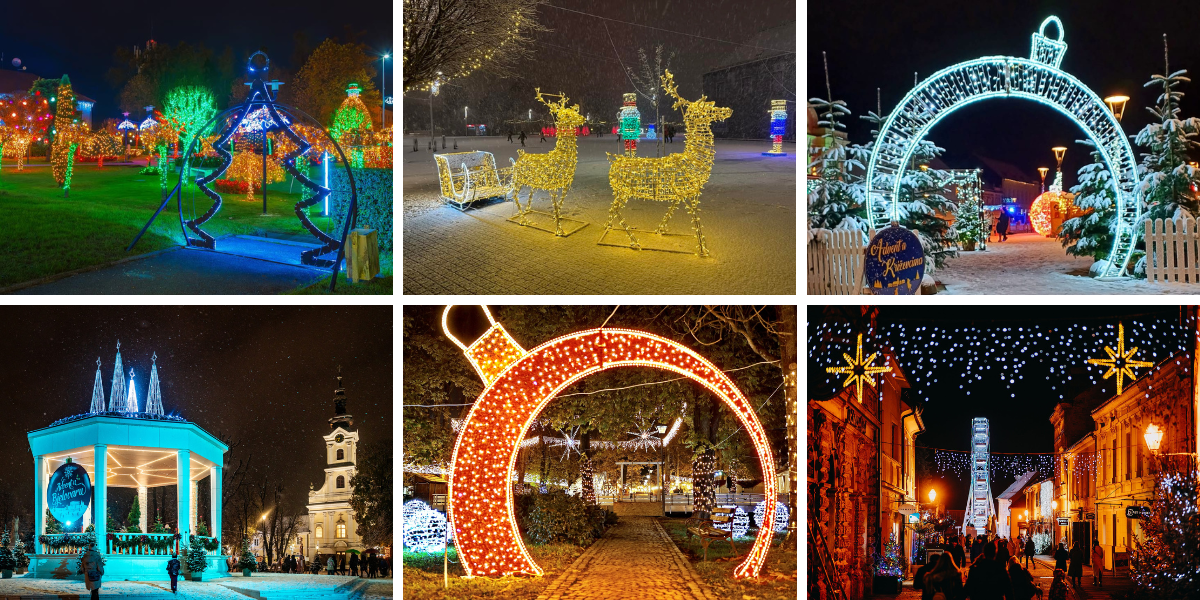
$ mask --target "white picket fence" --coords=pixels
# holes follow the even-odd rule
[[[1146,255],[1146,272],[1147,280],[1154,283],[1184,283],[1197,284],[1200,280],[1200,222],[1192,218],[1146,221],[1145,239]]]
[[[807,247],[807,295],[857,295],[862,293],[864,253],[868,240],[860,230],[820,230],[815,232]]]

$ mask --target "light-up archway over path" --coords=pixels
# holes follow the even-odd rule
[[[524,351],[488,313],[492,328],[467,348],[446,331],[474,364],[487,385],[469,412],[454,449],[449,489],[449,510],[463,566],[469,575],[498,576],[517,573],[543,574],[524,546],[513,513],[512,473],[521,441],[538,413],[566,387],[594,373],[617,367],[649,367],[671,371],[696,381],[718,396],[734,412],[758,453],[764,485],[765,514],[774,514],[777,490],[774,462],[768,438],[751,405],[731,379],[709,361],[677,342],[641,331],[610,328],[588,330],[556,338],[530,351]],[[734,569],[734,577],[756,577],[761,570],[772,539],[773,527],[762,527],[744,561]]]
[[[903,174],[918,144],[937,123],[960,108],[991,98],[1024,98],[1051,107],[1072,119],[1095,144],[1110,172],[1111,181],[1115,182],[1117,202],[1115,240],[1103,277],[1124,276],[1137,238],[1136,226],[1141,216],[1141,204],[1136,195],[1137,169],[1132,148],[1118,121],[1098,95],[1059,66],[1067,47],[1061,22],[1053,16],[1046,19],[1033,37],[1030,59],[1005,56],[985,57],[953,65],[930,76],[907,94],[890,114],[877,139],[867,170],[869,212],[873,228],[879,230],[898,218],[900,186]],[[1057,41],[1044,36],[1045,27],[1053,22],[1059,31]]]

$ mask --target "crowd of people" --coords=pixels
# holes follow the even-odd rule
[[[347,575],[368,578],[387,578],[390,571],[390,565],[388,557],[371,553],[362,555],[350,553],[335,556],[331,555],[322,560],[308,561],[301,555],[286,556],[268,565],[263,557],[256,557],[261,571],[287,573],[303,573],[337,575]],[[236,572],[238,559],[232,555],[229,559],[229,569]]]
[[[1078,539],[1069,551],[1061,542],[1051,557],[1056,561],[1049,591],[1044,591],[1031,572],[1030,563],[1034,558],[1036,549],[1033,540],[1024,538],[1008,539],[981,535],[972,539],[964,536],[952,537],[946,540],[945,551],[919,568],[914,577],[914,588],[922,591],[922,600],[1030,600],[1035,597],[1046,600],[1065,600],[1076,597],[1075,590],[1081,586],[1084,565],[1090,559],[1092,565],[1104,565],[1104,552],[1098,541],[1093,544],[1090,555]],[[1093,568],[1093,584],[1102,585],[1103,568]]]

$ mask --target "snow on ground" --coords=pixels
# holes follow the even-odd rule
[[[760,153],[771,149],[768,141],[715,140],[716,158],[710,178],[700,198],[702,225],[711,258],[597,245],[613,198],[609,182],[607,153],[619,153],[619,136],[580,138],[578,164],[572,188],[566,198],[564,215],[591,223],[586,228],[566,238],[504,221],[513,214],[513,203],[497,202],[463,213],[440,202],[437,169],[425,137],[413,153],[411,135],[396,149],[403,162],[404,293],[591,294],[627,293],[640,294],[794,294],[796,290],[796,145],[785,144],[788,157],[763,157]],[[499,167],[508,166],[522,145],[503,136],[458,137],[458,151],[477,150],[492,152]],[[634,199],[623,211],[630,226],[653,230],[666,212],[667,203]],[[689,236],[667,239],[657,245],[676,243],[689,253],[695,249],[688,212],[681,206],[671,220],[671,231]],[[535,136],[526,140],[525,151],[544,154],[554,147],[554,137],[543,143]],[[677,136],[674,143],[664,145],[668,153],[683,152],[685,136]],[[612,231],[605,242],[629,243],[623,231]],[[654,144],[642,140],[638,156],[654,156]],[[540,193],[533,204],[544,211],[550,202]],[[659,241],[640,233],[643,246],[655,245]],[[454,152],[452,138],[447,138],[447,148],[436,152]]]
[[[172,595],[169,582],[102,581],[101,596],[155,600],[166,599],[245,600],[249,595],[235,591],[230,587],[262,594],[269,598],[272,592],[294,593],[307,591],[316,594],[328,593],[333,597],[334,591],[356,581],[356,577],[342,576],[287,574],[255,574],[249,578],[234,576],[203,582],[179,581],[179,595]],[[76,598],[89,596],[83,581],[33,578],[24,576],[15,576],[10,579],[0,579],[0,598]],[[390,600],[394,596],[392,579],[376,579],[363,586],[361,598],[365,600]]]
[[[989,242],[986,251],[960,252],[958,258],[948,260],[945,267],[934,274],[938,282],[946,286],[938,294],[1004,294],[1008,295],[1083,294],[1200,294],[1200,287],[1193,286],[1152,284],[1144,280],[1126,279],[1118,281],[1100,281],[1088,276],[1088,270],[1093,262],[1091,258],[1067,255],[1058,240],[1044,237],[1035,233],[1023,233],[1009,236],[1006,242]]]

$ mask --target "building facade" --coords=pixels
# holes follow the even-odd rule
[[[797,103],[794,92],[796,85],[795,22],[789,22],[761,31],[748,39],[745,45],[736,47],[717,68],[702,74],[703,93],[718,106],[732,109],[732,115],[723,121],[713,122],[712,129],[714,136],[720,138],[761,139],[766,143],[770,136],[770,114],[772,100],[787,100],[789,116],[783,140],[792,142],[796,140]]]
[[[873,555],[881,551],[884,543],[893,535],[911,557],[913,539],[903,511],[917,506],[914,450],[915,436],[925,429],[919,411],[907,397],[909,384],[894,357],[884,352],[878,361],[892,369],[878,379],[875,387],[863,386],[861,403],[853,386],[826,399],[809,399],[807,411],[808,445],[809,598],[834,598],[833,589],[841,588],[851,600],[871,596],[873,583]]]
[[[345,390],[342,384],[342,377],[339,371],[338,384],[334,397],[335,415],[329,420],[331,431],[323,437],[325,448],[324,480],[318,489],[310,489],[308,500],[307,532],[301,533],[307,560],[323,562],[330,555],[344,556],[349,549],[364,550],[352,509],[349,502],[353,491],[350,483],[356,470],[359,434],[353,423],[353,416],[347,412]]]

